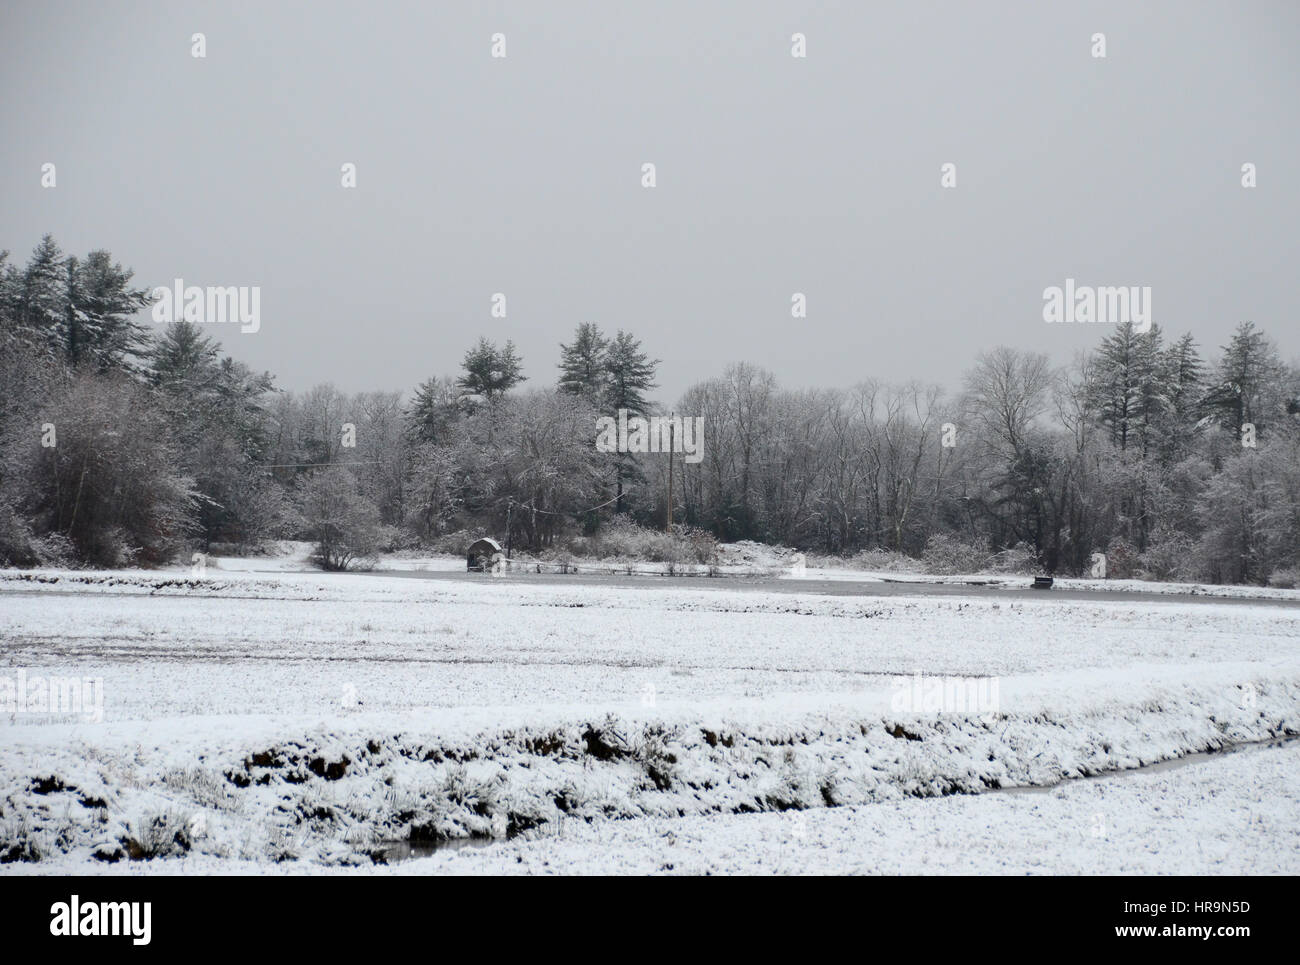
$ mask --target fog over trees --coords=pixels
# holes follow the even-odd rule
[[[1001,345],[972,358],[963,384],[948,392],[922,381],[863,379],[840,389],[784,387],[775,374],[738,361],[668,405],[653,401],[658,360],[635,334],[583,322],[557,351],[553,379],[526,381],[515,345],[482,338],[420,385],[347,395],[327,383],[293,394],[223,353],[210,327],[181,321],[160,328],[135,321],[150,297],[106,250],[69,256],[47,235],[22,265],[0,255],[0,565],[148,565],[227,543],[247,548],[272,538],[312,540],[321,566],[345,569],[394,548],[460,549],[475,534],[494,535],[516,552],[561,553],[603,532],[666,528],[668,454],[602,453],[595,446],[597,418],[618,413],[704,417],[703,459],[696,465],[674,456],[673,528],[683,540],[762,541],[825,555],[923,559],[933,567],[967,571],[998,566],[1085,575],[1104,552],[1108,576],[1294,585],[1300,577],[1300,370],[1280,357],[1266,333],[1244,321],[1223,347],[1200,347],[1190,333],[1169,339],[1159,326],[1099,325],[1095,348],[1067,362]]]

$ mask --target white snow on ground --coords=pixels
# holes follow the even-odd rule
[[[1294,743],[1282,749],[1246,751],[1160,773],[1135,773],[1066,783],[1041,793],[965,795],[793,812],[586,824],[570,821],[538,840],[505,842],[485,848],[448,850],[401,866],[402,873],[499,874],[1164,874],[1295,874],[1300,862],[1300,749]]]
[[[352,867],[291,863],[275,865],[195,854],[146,862],[122,862],[93,869],[104,874],[230,874],[283,873],[508,875],[513,874],[1153,874],[1295,874],[1300,845],[1300,742],[1280,748],[1241,751],[1158,773],[1133,772],[1068,782],[1040,791],[913,799],[870,805],[755,814],[590,822],[566,818],[544,832],[474,847],[438,849],[430,856],[395,864]],[[86,870],[78,856],[62,856],[37,864],[0,866],[0,872],[67,874]]]
[[[6,657],[12,667],[75,662],[105,675],[109,720],[195,714],[332,712],[350,684],[367,710],[560,703],[599,707],[638,703],[650,684],[660,702],[856,692],[874,678],[911,673],[1001,675],[1166,663],[1278,660],[1295,656],[1300,612],[1261,606],[1160,603],[1006,602],[956,597],[875,599],[691,590],[689,582],[646,589],[533,586],[524,581],[428,582],[383,577],[288,574],[274,578],[235,574],[198,581],[138,573],[9,573],[0,572]]]
[[[790,549],[744,541],[719,545],[719,562],[714,565],[661,563],[574,558],[563,563],[510,560],[508,565],[513,573],[560,572],[602,575],[761,577],[867,583],[885,582],[996,587],[1025,587],[1033,582],[1030,576],[995,574],[938,575],[865,570],[848,567],[799,567],[801,555]],[[1268,600],[1300,600],[1300,589],[1180,583],[1163,583],[1132,579],[1090,579],[1057,577],[1055,587],[1068,590],[1096,590]],[[205,567],[222,574],[245,573],[259,574],[316,573],[320,571],[311,561],[312,543],[286,540],[268,544],[260,554],[240,557],[208,554]],[[463,557],[450,555],[421,555],[405,552],[382,555],[372,566],[377,572],[462,572],[466,566]],[[193,563],[177,563],[158,572],[191,573]]]
[[[281,540],[264,545],[262,553],[243,556],[234,556],[215,553],[203,554],[203,565],[207,570],[223,573],[319,573],[321,569],[312,562],[313,543],[304,541]],[[404,571],[415,572],[438,571],[465,571],[464,557],[441,555],[395,553],[384,555],[373,564],[375,571]],[[159,572],[192,573],[196,564],[191,556],[190,562],[181,561],[160,569]]]
[[[318,569],[310,560],[313,546],[310,542],[285,540],[267,544],[262,553],[246,556],[226,556],[214,554],[201,554],[204,566],[210,570],[253,573],[282,572],[307,572]],[[172,572],[191,572],[196,563],[192,554],[190,562],[179,562],[163,569]]]
[[[848,567],[798,567],[801,555],[790,549],[745,541],[720,545],[717,565],[676,564],[671,571],[684,576],[742,577],[754,576],[867,583],[889,582],[1000,587],[1024,587],[1033,582],[1030,576],[995,574],[938,575],[865,570]],[[1055,587],[1068,590],[1096,590],[1268,600],[1300,600],[1300,589],[1184,583],[1164,583],[1132,579],[1096,579],[1057,577]],[[299,541],[282,541],[269,545],[264,554],[242,557],[209,555],[207,567],[225,573],[311,573],[319,571],[310,561],[312,544]],[[458,556],[435,556],[400,553],[383,555],[372,567],[379,572],[463,572],[465,560]],[[562,565],[565,572],[616,575],[670,575],[669,567],[661,563],[595,560],[575,558]],[[561,564],[511,560],[513,572],[560,572]],[[166,569],[170,572],[189,572],[191,564],[178,564]]]
[[[580,833],[625,835],[630,868],[642,869],[662,822],[679,822],[697,862],[675,869],[726,870],[726,857],[702,844],[714,822],[740,836],[791,815],[745,814],[794,808],[831,843],[851,814],[901,822],[916,798],[1058,781],[1300,730],[1300,613],[1267,604],[1018,602],[956,597],[864,599],[655,587],[529,585],[525,579],[444,582],[357,575],[213,573],[201,580],[173,574],[0,571],[0,637],[8,669],[104,678],[105,723],[17,714],[0,722],[0,857],[33,858],[92,871],[133,850],[235,861],[298,859],[312,867],[364,864],[391,839]],[[998,713],[926,713],[895,710],[896,676],[917,673],[999,679]],[[1300,870],[1292,831],[1272,835],[1281,865]],[[598,854],[585,862],[570,855],[556,867],[600,871]],[[867,864],[813,864],[805,870],[865,870]],[[951,812],[956,835],[966,811]]]

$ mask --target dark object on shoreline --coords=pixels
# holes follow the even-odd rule
[[[1034,578],[1033,589],[1048,590],[1053,588],[1054,578],[1050,576],[1039,576]]]

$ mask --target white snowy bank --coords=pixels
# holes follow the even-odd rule
[[[10,862],[67,857],[110,862],[190,853],[265,862],[299,859],[328,865],[370,863],[393,841],[431,843],[467,837],[504,838],[573,818],[588,821],[760,812],[861,804],[1055,782],[1300,731],[1300,671],[1281,679],[1240,677],[1231,684],[1220,667],[1196,680],[1144,680],[1140,686],[1100,675],[1083,694],[1080,679],[1004,681],[1004,712],[985,716],[891,713],[878,697],[821,710],[704,707],[688,713],[634,713],[585,716],[571,708],[540,708],[503,724],[504,708],[414,715],[366,714],[307,726],[285,719],[212,718],[20,728],[10,733],[0,769],[0,858]]]

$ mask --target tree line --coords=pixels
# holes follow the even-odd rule
[[[70,257],[47,235],[22,267],[0,258],[0,564],[121,566],[160,563],[186,551],[284,538],[310,539],[323,566],[344,569],[388,549],[454,549],[478,534],[495,535],[518,552],[559,553],[590,545],[615,525],[779,544],[829,556],[916,557],[955,569],[979,569],[1008,555],[1045,572],[1087,575],[1105,553],[1107,575],[1289,585],[1300,576],[1300,373],[1252,323],[1242,323],[1219,352],[1207,358],[1189,334],[1170,341],[1158,327],[1107,326],[1097,347],[1058,367],[1041,354],[1000,346],[978,356],[954,394],[921,382],[863,381],[848,389],[787,389],[763,369],[742,362],[687,390],[670,411],[704,419],[704,459],[599,452],[594,445],[599,416],[666,414],[652,397],[659,364],[632,333],[582,323],[560,347],[556,376],[550,385],[529,387],[516,346],[482,338],[466,352],[455,375],[433,376],[412,390],[346,394],[327,384],[294,394],[225,354],[200,325],[179,321],[158,329],[135,321],[150,297],[105,250]],[[676,484],[670,522],[666,492],[670,461]]]

